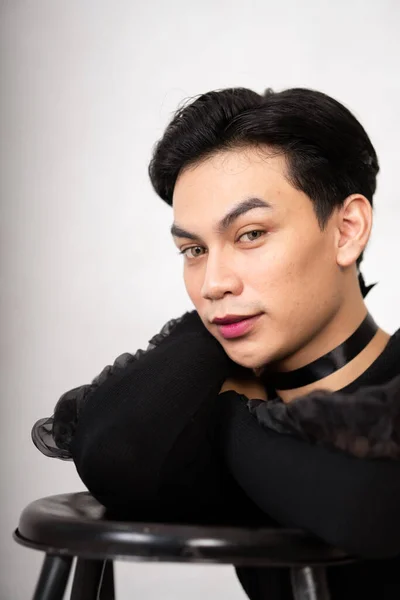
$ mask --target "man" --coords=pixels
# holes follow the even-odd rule
[[[374,591],[376,597],[387,599],[400,595],[397,556],[400,552],[400,466],[398,401],[400,385],[400,331],[391,336],[376,325],[363,303],[367,290],[358,269],[371,232],[373,197],[379,168],[376,153],[363,127],[344,106],[322,93],[301,89],[259,95],[242,87],[207,93],[178,111],[155,148],[149,171],[154,190],[173,208],[172,238],[183,256],[185,286],[196,310],[170,322],[150,342],[148,351],[122,355],[93,382],[62,395],[52,420],[37,423],[33,438],[44,453],[73,458],[81,478],[95,497],[111,509],[137,518],[299,526],[361,558],[365,563],[327,570],[332,599],[353,599]],[[238,570],[240,580],[251,598],[291,598],[287,570]]]

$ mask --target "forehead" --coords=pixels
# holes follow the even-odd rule
[[[258,149],[247,148],[245,149],[224,151],[216,154],[195,165],[186,169],[179,175],[174,189],[173,200],[174,219],[182,223],[189,219],[195,223],[197,219],[208,217],[210,219],[217,218],[235,204],[250,196],[262,198],[269,202],[274,210],[281,212],[298,208],[298,204],[309,198],[295,188],[288,182],[286,161],[283,155],[272,155]]]

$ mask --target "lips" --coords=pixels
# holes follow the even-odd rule
[[[212,322],[218,325],[228,325],[242,321],[243,321],[254,317],[258,315],[243,315],[239,316],[229,316],[222,318],[215,318]]]
[[[231,339],[240,337],[245,335],[251,332],[256,325],[262,314],[258,314],[250,317],[242,317],[234,322],[227,323],[221,324],[222,323],[217,324],[218,330],[221,336],[226,339]]]

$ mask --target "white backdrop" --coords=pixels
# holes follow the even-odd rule
[[[0,144],[1,158],[1,421],[0,600],[24,600],[30,597],[43,555],[17,546],[10,538],[23,506],[40,496],[84,489],[72,464],[42,457],[30,441],[30,430],[34,420],[51,414],[56,401],[65,390],[87,382],[123,352],[143,347],[164,322],[192,307],[183,286],[180,260],[168,232],[172,219],[172,210],[154,195],[146,173],[152,146],[161,135],[177,104],[189,96],[221,87],[246,86],[262,93],[265,88],[313,87],[332,95],[352,109],[371,135],[381,161],[373,236],[363,267],[367,282],[380,281],[367,302],[378,323],[392,333],[399,325],[400,285],[396,276],[400,248],[398,183],[400,158],[398,108],[400,104],[399,52],[400,3],[396,0],[314,0],[277,2],[270,0],[135,1],[126,0],[1,0],[1,83]],[[117,563],[117,598],[179,599],[245,599],[231,567]]]

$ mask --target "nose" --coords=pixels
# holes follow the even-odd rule
[[[212,256],[209,252],[203,283],[201,290],[202,297],[208,300],[218,300],[224,297],[225,294],[239,295],[242,290],[242,281],[231,262],[225,258],[219,253]]]

